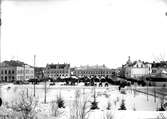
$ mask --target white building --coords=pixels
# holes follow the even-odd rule
[[[33,78],[34,78],[34,68],[28,65],[25,65],[21,67],[17,67],[16,71],[17,69],[17,76],[16,74],[17,80],[27,80]]]
[[[17,80],[27,80],[34,77],[34,68],[31,66],[22,62],[18,61],[10,60],[12,61],[5,61],[0,64],[0,80],[2,81],[9,82]]]
[[[130,56],[127,62],[125,66],[124,64],[125,72],[125,77],[128,78],[138,78],[144,76],[149,76],[147,75],[151,74],[152,70],[151,72],[151,63],[147,63],[143,61],[140,60],[132,62],[131,63]]]

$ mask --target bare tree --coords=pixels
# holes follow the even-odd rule
[[[108,100],[106,109],[109,110],[111,109],[111,105],[112,107],[110,100],[109,102]]]
[[[59,110],[59,108],[57,102],[58,101],[52,101],[51,104],[51,110],[52,114],[54,117],[58,117],[64,114],[64,112]]]
[[[112,112],[110,111],[105,112],[105,115],[103,117],[103,119],[113,119],[114,118]]]
[[[47,86],[47,80],[49,79],[45,78],[44,77],[45,82],[44,80],[44,102],[46,105],[47,99],[47,95],[49,88],[48,84]]]
[[[52,101],[51,103],[51,107],[52,115],[56,117],[60,116],[59,115],[58,105],[57,105],[56,101]]]
[[[38,102],[32,95],[27,97],[26,93],[24,92],[26,91],[21,91],[21,93],[19,95],[17,100],[13,101],[11,106],[7,106],[12,109],[14,113],[17,113],[19,115],[20,119],[34,119],[36,113],[36,109]]]
[[[65,108],[64,103],[64,101],[61,95],[61,91],[57,96],[56,100],[53,100],[51,103],[51,111],[53,116],[58,117],[64,113],[65,112],[63,112],[58,109],[63,108]]]
[[[95,86],[93,89],[93,101],[91,103],[91,108],[92,110],[99,109],[97,99]]]
[[[64,100],[61,95],[61,91],[57,96],[56,102],[58,106],[58,108],[65,108],[64,104]]]
[[[75,93],[75,98],[73,102],[72,106],[70,110],[70,119],[88,119],[89,115],[87,114],[90,112],[90,108],[88,104],[88,99],[83,96],[80,95],[80,91],[78,90],[76,90]]]

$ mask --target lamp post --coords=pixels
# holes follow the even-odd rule
[[[0,82],[1,80],[1,0],[0,1]],[[2,102],[1,95],[1,86],[0,88],[0,107]]]
[[[156,104],[156,89],[155,88],[156,84],[154,82],[154,101]]]
[[[36,81],[35,76],[35,61],[36,55],[34,55],[34,98],[35,96],[35,85]]]
[[[48,75],[46,72],[46,70],[41,72],[44,74],[43,75],[42,77],[44,80],[44,102],[46,105],[46,99],[47,87],[47,82],[46,81],[49,76]]]
[[[148,79],[146,79],[147,81],[147,102],[148,100]]]
[[[1,79],[1,0],[0,1],[0,81]]]
[[[152,71],[150,67],[149,68],[149,73],[148,71],[149,76],[150,77],[146,79],[147,81],[147,102],[149,100],[148,97],[148,91],[149,81],[151,77],[151,71]]]
[[[45,82],[45,88],[44,95],[45,93],[44,98],[44,102],[46,105],[46,95],[47,91],[46,93],[47,88],[46,90],[47,86],[46,81],[48,79],[44,78]]]

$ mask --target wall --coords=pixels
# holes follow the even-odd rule
[[[34,68],[26,65],[25,67],[17,67],[17,80],[27,80],[33,78],[34,78]]]
[[[3,81],[11,81],[16,79],[16,68],[15,67],[11,67],[7,66],[9,67],[1,67],[0,70],[1,75],[0,80]]]

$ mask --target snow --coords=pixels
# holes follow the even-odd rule
[[[147,95],[140,93],[135,92],[130,88],[126,88],[125,93],[125,94],[120,93],[117,86],[109,86],[108,88],[104,87],[97,87],[95,88],[98,105],[99,109],[97,110],[92,110],[89,114],[89,119],[103,119],[103,116],[105,116],[107,112],[112,113],[114,117],[114,119],[142,119],[155,118],[160,117],[160,112],[156,111],[156,110],[160,105],[160,99],[156,99],[152,96],[148,96],[148,101],[147,99]],[[61,95],[65,102],[65,106],[66,107],[61,109],[62,112],[63,110],[64,114],[57,119],[66,119],[69,114],[70,107],[75,97],[74,98],[75,93],[75,90],[80,90],[81,94],[91,101],[93,98],[94,87],[86,87],[81,84],[77,86],[66,86],[59,84],[57,84],[53,86],[49,86],[49,84],[47,84],[47,100],[46,98],[47,103],[45,105],[44,102],[44,84],[35,85],[36,97],[39,101],[39,103],[37,107],[37,116],[41,119],[51,119],[55,117],[53,115],[52,117],[51,108],[51,101],[56,100],[57,95],[61,94]],[[7,84],[9,85],[5,85],[1,86],[1,95],[3,102],[10,102],[16,99],[22,89],[26,91],[28,95],[33,95],[34,91],[34,86],[32,85],[19,85]],[[120,106],[122,98],[123,100],[124,98],[127,110],[123,111],[118,109]],[[109,101],[111,104],[111,110],[107,110],[107,105]],[[167,114],[165,110],[164,112],[162,112],[166,118]],[[135,109],[137,111],[134,111],[134,107]]]

